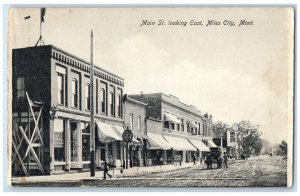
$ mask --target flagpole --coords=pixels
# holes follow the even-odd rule
[[[91,53],[90,77],[90,114],[91,112],[90,117],[90,145],[91,143],[90,150],[90,155],[91,159],[90,168],[90,176],[95,176],[95,130],[94,111],[94,91],[93,93],[94,87],[94,74],[93,55],[93,32],[91,29]]]

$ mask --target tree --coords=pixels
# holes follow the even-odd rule
[[[242,153],[248,156],[252,154],[253,155],[259,155],[262,148],[261,132],[258,130],[258,126],[257,125],[253,125],[248,121],[242,121],[238,123],[236,123],[232,126],[234,126],[236,131],[236,135],[237,143]]]
[[[224,147],[223,141],[227,141],[227,132],[229,129],[229,125],[220,121],[219,121],[215,123],[213,123],[213,137],[216,138],[220,138],[221,142],[220,146],[223,147]]]
[[[283,140],[282,140],[281,144],[279,146],[280,151],[280,155],[286,156],[287,154],[287,142]]]

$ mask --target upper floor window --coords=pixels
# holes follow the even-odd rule
[[[118,95],[117,98],[117,113],[118,117],[121,117],[121,103],[122,105],[121,100],[121,95]]]
[[[184,119],[181,119],[181,131],[184,132]]]
[[[141,116],[139,116],[137,120],[138,120],[137,123],[138,123],[137,126],[137,130],[140,131],[141,131]]]
[[[59,73],[57,75],[57,100],[58,104],[64,105],[65,103],[65,78],[63,74]]]
[[[129,117],[129,122],[131,130],[133,130],[133,114],[130,114]]]
[[[85,99],[86,109],[89,110],[90,110],[90,85],[88,82],[85,86]]]
[[[114,93],[112,92],[110,92],[110,113],[113,117],[114,113]]]
[[[72,82],[72,106],[76,108],[78,107],[78,81],[75,79],[73,79]]]
[[[19,99],[21,97],[25,97],[25,77],[18,77],[17,80],[17,99]]]
[[[102,88],[101,91],[101,95],[100,93],[101,99],[101,112],[104,113],[105,113],[105,109],[106,105],[105,106],[106,98],[106,94],[105,89]]]

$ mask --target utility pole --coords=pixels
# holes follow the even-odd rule
[[[89,93],[90,99],[90,155],[91,159],[90,166],[90,176],[95,176],[95,130],[94,111],[94,95],[93,91],[94,78],[94,74],[93,55],[93,32],[91,29],[91,52],[90,77],[90,95]]]

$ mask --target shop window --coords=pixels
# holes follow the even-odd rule
[[[90,159],[90,128],[89,124],[84,124],[84,129],[82,129],[82,160],[85,161],[89,161]]]
[[[169,123],[170,122],[166,121],[164,123],[164,128],[169,129]]]
[[[77,161],[77,154],[78,156],[77,147],[77,142],[78,144],[77,137],[77,122],[72,122],[70,123],[71,133],[71,161]]]
[[[19,99],[21,97],[25,97],[25,77],[18,77],[17,80],[17,99]]]
[[[54,126],[53,130],[54,134],[54,160],[57,161],[65,161],[65,134],[64,121],[61,119],[55,119],[54,122]]]
[[[170,128],[173,130],[175,130],[175,124],[174,123],[170,123]]]

